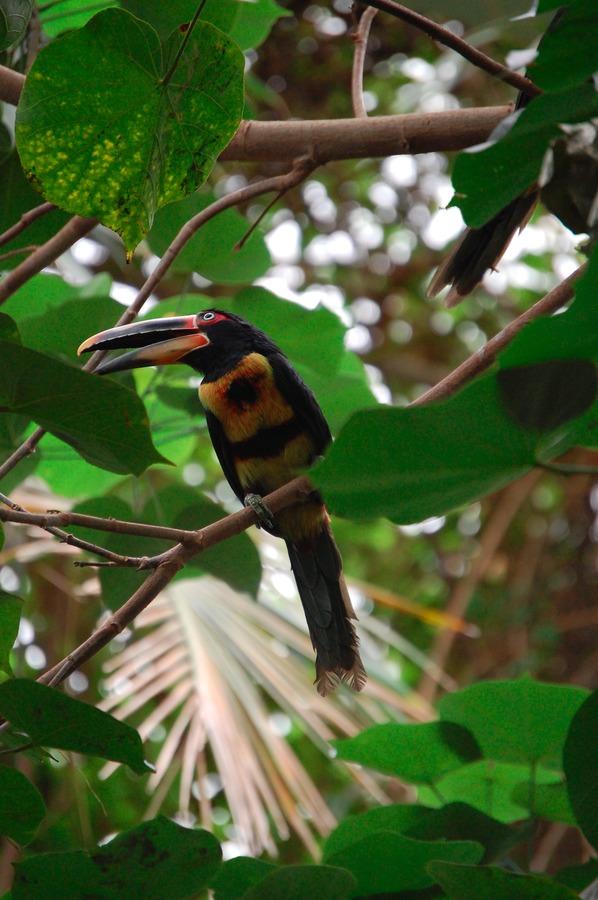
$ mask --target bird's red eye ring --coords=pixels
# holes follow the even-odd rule
[[[194,319],[195,327],[199,327],[210,324],[214,324],[228,320],[228,316],[216,310],[206,310],[208,311],[203,311],[197,314]]]
[[[218,318],[215,312],[208,311],[200,313],[196,316],[196,325],[198,326],[201,324],[210,323],[214,321]]]

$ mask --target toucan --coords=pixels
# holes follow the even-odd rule
[[[263,332],[239,316],[217,309],[208,309],[191,316],[162,318],[116,327],[87,338],[78,349],[79,354],[97,350],[130,349],[128,353],[100,363],[95,372],[107,374],[140,367],[184,363],[204,376],[198,391],[214,449],[229,485],[241,502],[261,505],[257,499],[284,485],[323,454],[331,439],[330,429],[314,395],[276,344]],[[329,518],[321,496],[314,490],[305,502],[282,510],[274,516],[262,508],[262,527],[285,540],[316,657],[317,691],[325,697],[341,679],[360,691],[366,680],[353,621],[355,616],[342,572],[342,560],[332,533]]]

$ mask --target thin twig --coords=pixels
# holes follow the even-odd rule
[[[218,199],[185,223],[169,246],[158,264],[142,286],[136,298],[116,323],[122,325],[133,321],[152,292],[157,286],[186,244],[204,224],[225,209],[248,201],[263,194],[273,191],[280,195],[301,183],[313,169],[314,163],[304,157],[287,173],[262,180],[242,188]],[[36,272],[39,264],[39,253],[44,253],[45,257],[51,256],[60,238],[62,247],[78,229],[86,233],[96,224],[95,220],[75,216],[61,231],[7,276],[0,284],[0,304],[23,283]],[[16,464],[33,452],[46,430],[39,427],[0,467],[0,480],[14,468]],[[85,371],[93,371],[105,354],[97,351],[83,367]],[[69,233],[61,237],[67,228]],[[47,260],[42,266],[48,264],[51,260]],[[37,255],[37,261],[32,262]]]
[[[444,399],[453,394],[465,384],[483,372],[493,364],[497,356],[527,324],[540,317],[556,311],[566,304],[574,296],[574,283],[587,271],[587,261],[539,301],[514,320],[502,331],[489,340],[480,350],[471,356],[445,378],[411,403],[412,407]]]
[[[35,521],[36,517],[43,520],[44,516],[37,516],[29,512],[0,492],[0,502],[6,505],[8,509],[0,508],[0,521],[33,525],[37,525],[55,537],[63,543],[94,554],[100,556],[109,561],[111,565],[127,566],[133,564],[129,562],[130,558],[114,552],[88,541],[78,538],[56,526],[49,523],[41,524]],[[139,559],[137,568],[146,560]],[[59,513],[54,518],[59,518]]]
[[[135,319],[145,302],[164,277],[172,264],[184,247],[200,228],[222,211],[246,202],[266,193],[274,192],[279,196],[301,183],[314,168],[314,163],[306,158],[302,158],[285,174],[263,179],[232,192],[215,201],[186,222],[169,246],[156,266],[141,287],[135,299],[118,321],[118,325],[127,324]],[[93,354],[90,360],[83,368],[87,371],[92,371],[104,356],[104,352],[98,352]]]
[[[496,552],[521,505],[537,482],[541,472],[534,470],[507,487],[492,511],[481,538],[479,549],[472,563],[469,573],[457,582],[445,610],[449,614],[458,618],[465,617],[472,597],[494,557]],[[445,629],[435,636],[430,658],[440,669],[444,668],[456,637],[453,631]],[[433,704],[437,691],[437,683],[424,671],[418,686],[418,694],[428,702]]]
[[[357,0],[359,4],[375,7],[418,28],[438,42],[453,50],[477,67],[500,79],[528,96],[533,97],[538,96],[543,92],[526,77],[518,74],[480,51],[454,33],[432,21],[424,16],[397,3],[392,0]]]
[[[45,202],[26,212],[21,216],[20,220],[0,235],[0,246],[4,246],[29,227],[41,217],[47,214],[57,208],[52,202]]]
[[[45,429],[38,427],[32,433],[0,466],[0,481],[21,461],[34,452],[37,445],[45,433]]]
[[[206,0],[200,0],[192,19],[189,24],[184,34],[180,45],[177,50],[173,61],[168,71],[162,80],[162,87],[166,87],[171,80],[177,68],[181,58],[190,39],[195,26],[205,5]]]
[[[52,528],[60,528],[76,526],[113,533],[134,535],[156,539],[182,542],[196,532],[186,530],[88,515],[70,512],[50,512],[43,514],[29,512],[8,500],[9,509],[0,509],[0,521],[37,526],[45,530]],[[0,501],[6,503],[8,499],[0,494]]]
[[[353,59],[351,85],[352,102],[354,113],[357,118],[367,118],[367,111],[365,107],[363,96],[363,82],[364,68],[368,39],[371,25],[377,13],[375,8],[368,6],[363,13],[359,21],[358,26],[352,37],[355,44],[355,51]]]
[[[8,251],[4,253],[0,254],[0,262],[12,258],[16,256],[28,254],[34,252],[38,247],[38,245],[28,245],[30,246],[25,246]]]
[[[0,305],[6,301],[20,287],[36,274],[54,262],[60,255],[68,250],[78,240],[86,235],[98,224],[96,220],[75,215],[51,238],[38,248],[25,260],[8,274],[0,283]]]

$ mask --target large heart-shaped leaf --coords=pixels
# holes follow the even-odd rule
[[[44,196],[70,212],[95,217],[122,236],[129,253],[151,227],[155,210],[168,203],[186,196],[203,184],[221,150],[228,144],[240,121],[243,105],[243,56],[236,44],[211,24],[199,20],[178,58],[182,37],[176,30],[162,47],[154,28],[121,9],[106,9],[94,17],[83,28],[59,38],[40,52],[27,78],[17,113],[17,144],[25,171]]]

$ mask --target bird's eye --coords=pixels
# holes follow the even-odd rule
[[[216,317],[215,313],[211,312],[207,312],[200,314],[199,318],[201,319],[201,321],[206,322],[214,320]]]

